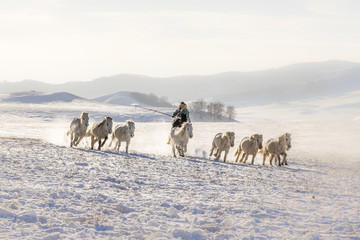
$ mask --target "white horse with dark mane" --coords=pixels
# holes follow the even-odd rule
[[[93,149],[96,141],[97,142],[98,140],[98,150],[101,150],[101,147],[103,147],[105,143],[108,138],[108,134],[111,134],[112,132],[113,119],[111,117],[107,116],[100,122],[96,123],[95,122],[89,131],[86,134],[87,138],[89,135],[91,138],[91,149]],[[104,140],[102,143],[101,140],[104,139]]]
[[[73,119],[70,125],[70,129],[67,133],[67,137],[70,133],[71,134],[70,139],[70,147],[75,146],[77,146],[82,139],[86,134],[87,128],[89,124],[89,117],[87,112],[83,112],[80,117],[81,118],[78,117]]]
[[[129,120],[127,121],[126,121],[125,125],[117,125],[115,128],[115,129],[112,134],[112,139],[109,145],[110,148],[111,146],[113,141],[116,140],[114,151],[116,148],[118,152],[121,145],[121,142],[126,142],[126,153],[128,153],[128,149],[130,142],[131,138],[134,137],[135,128],[135,124],[134,121],[130,120]]]
[[[189,139],[193,137],[193,130],[192,123],[188,122],[184,122],[181,127],[173,127],[170,133],[170,137],[172,146],[173,156],[176,157],[175,148],[177,149],[180,156],[184,158],[184,153],[187,152],[187,146]]]
[[[286,158],[287,156],[286,151],[290,149],[291,147],[291,134],[289,133],[284,133],[276,138],[272,138],[267,141],[264,145],[263,150],[263,165],[265,165],[266,157],[270,155],[270,165],[272,165],[272,161],[275,156],[279,166],[284,165],[288,165]],[[281,163],[280,154],[284,157],[282,162]]]

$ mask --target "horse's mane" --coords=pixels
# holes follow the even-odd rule
[[[222,136],[221,140],[221,144],[222,146],[226,146],[228,142],[229,143],[230,142],[230,138],[228,134],[230,132],[225,132]]]
[[[178,136],[183,135],[185,131],[187,126],[189,123],[185,122],[187,123],[184,123],[178,131],[176,131],[175,135]]]
[[[107,116],[98,124],[97,128],[98,126],[99,128],[105,124],[105,123],[108,119],[111,120],[112,120],[112,118],[108,116]]]
[[[283,134],[278,136],[279,143],[281,144],[285,144],[285,137],[290,134],[286,132],[286,133]]]
[[[132,120],[127,120],[125,124],[126,125],[131,124],[135,125],[135,122]]]
[[[222,135],[222,139],[226,140],[224,139],[230,139],[229,134],[231,132],[228,131],[226,132]]]
[[[106,120],[106,118],[104,118],[98,125],[97,127],[100,127],[105,124]]]

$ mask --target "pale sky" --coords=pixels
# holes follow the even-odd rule
[[[0,0],[0,81],[18,81],[30,79],[53,83],[73,81],[89,81],[99,77],[123,73],[147,75],[157,77],[198,74],[211,74],[229,71],[251,71],[280,67],[299,62],[342,60],[360,62],[360,1],[355,0],[197,0],[12,0]]]

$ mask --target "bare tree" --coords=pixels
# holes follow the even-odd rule
[[[216,113],[216,104],[215,102],[211,102],[207,104],[207,108],[206,108],[208,113],[212,114],[210,115],[215,115]]]
[[[200,100],[197,100],[191,103],[189,107],[195,112],[200,112],[200,113],[205,111],[207,107],[207,103],[202,99],[198,99]]]
[[[219,101],[218,100],[215,104],[215,115],[219,116],[220,117],[224,115],[225,107],[223,103]]]
[[[224,110],[224,104],[222,102],[218,101],[216,102],[212,102],[207,105],[207,111],[215,118],[213,119],[217,118],[221,118],[219,117],[223,116]]]
[[[233,119],[235,118],[237,113],[235,107],[233,106],[228,106],[226,107],[226,111],[225,111],[227,116],[229,119]]]

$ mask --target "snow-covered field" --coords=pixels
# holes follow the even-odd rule
[[[167,239],[171,238],[190,239],[360,239],[360,147],[360,119],[329,121],[298,121],[296,117],[284,120],[274,118],[270,121],[256,121],[262,118],[261,114],[255,115],[249,108],[239,113],[239,123],[204,123],[194,122],[194,138],[190,140],[189,149],[186,157],[176,159],[171,156],[171,147],[166,143],[170,125],[168,117],[132,107],[115,107],[110,105],[76,101],[72,103],[32,104],[0,103],[0,163],[0,239]],[[230,129],[236,133],[236,147],[242,138],[256,132],[263,133],[265,140],[287,131],[292,133],[292,148],[288,153],[289,166],[279,167],[261,166],[261,156],[256,157],[255,166],[233,163],[235,148],[231,149],[229,163],[218,162],[208,157],[213,135]],[[70,148],[66,132],[72,119],[80,115],[81,111],[89,111],[91,124],[106,115],[113,116],[117,124],[131,118],[136,121],[136,133],[130,145],[129,154],[115,152],[106,147],[101,151],[89,150],[89,138],[82,142],[78,148]],[[160,109],[170,113],[173,109]]]

